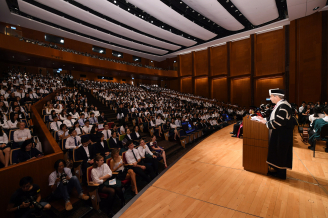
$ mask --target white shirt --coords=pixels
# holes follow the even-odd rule
[[[150,150],[146,144],[144,149],[143,146],[140,145],[138,148],[138,151],[141,157],[144,158],[145,158],[145,154],[147,153],[148,154],[153,155],[153,154]]]
[[[0,136],[0,144],[7,144],[8,142],[8,138],[5,132],[4,134],[3,132],[3,136]]]
[[[30,130],[28,129],[21,130],[19,129],[15,131],[14,134],[14,141],[16,142],[20,142],[24,141],[28,138],[32,138],[31,133],[30,135]]]
[[[104,176],[106,175],[110,175],[110,177],[112,176],[112,172],[109,167],[106,163],[105,163],[100,166],[101,167],[93,168],[91,171],[91,177],[94,183],[99,184],[103,184],[104,180],[100,180],[99,178]]]
[[[111,136],[111,130],[109,129],[107,130],[103,130],[102,132],[104,135],[104,140],[106,140],[110,138]],[[107,138],[107,134],[108,132],[108,136]]]
[[[328,116],[326,116],[322,119],[327,122],[328,122]]]
[[[50,128],[55,131],[61,130],[60,129],[60,125],[63,123],[59,121],[56,122],[52,122],[50,125]],[[58,128],[57,126],[58,124]]]
[[[54,185],[57,178],[60,177],[61,177],[61,173],[57,173],[56,171],[53,171],[49,176],[48,182],[49,180],[49,186],[50,186]],[[70,178],[72,177],[71,169],[65,167],[64,169],[64,173]],[[60,183],[61,182],[57,182],[56,186],[58,187]]]
[[[9,121],[7,121],[8,126],[10,129],[14,129],[18,127],[17,126],[18,121],[16,120],[13,124],[10,119]]]
[[[141,158],[137,149],[133,148],[133,153],[131,149],[130,148],[127,152],[126,150],[125,156],[128,163],[128,164],[132,164],[136,162],[137,162],[137,161],[138,160],[141,159]],[[136,156],[137,160],[136,161],[135,157],[134,156],[135,155]],[[132,154],[135,153],[134,154],[134,155]]]
[[[81,137],[79,136],[74,137],[77,139],[76,140],[76,145],[75,142],[74,138],[72,135],[71,137],[67,138],[65,145],[65,149],[73,149],[77,147],[78,147],[79,144],[81,144]]]
[[[313,114],[309,116],[309,121],[311,122],[310,125],[311,127],[312,125],[314,120],[322,118],[325,118],[325,115],[323,114],[318,114],[318,117],[314,117],[314,114]]]
[[[73,119],[69,120],[67,119],[63,121],[63,125],[64,123],[68,128],[73,126],[75,122],[75,120]]]
[[[85,126],[81,129],[87,134],[89,134],[91,132],[92,126],[93,125],[89,125],[89,127]]]

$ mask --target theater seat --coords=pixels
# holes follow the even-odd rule
[[[18,153],[20,149],[21,148],[15,148],[17,149],[12,149],[10,152],[10,162],[11,166],[13,164],[19,163],[18,157]]]
[[[108,197],[109,196],[105,193],[98,192],[98,188],[99,184],[93,183],[91,175],[91,171],[93,168],[92,166],[87,168],[87,179],[88,189],[89,193],[93,208],[98,211],[99,211],[99,206],[100,198],[104,199]]]

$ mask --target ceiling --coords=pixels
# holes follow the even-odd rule
[[[213,46],[258,32],[287,25],[292,20],[309,15],[321,10],[327,10],[327,0],[191,0],[0,0],[0,21],[60,36],[65,38],[69,38],[110,49],[158,61],[173,57],[177,55]]]

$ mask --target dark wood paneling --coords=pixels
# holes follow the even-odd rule
[[[228,89],[227,78],[220,78],[218,79],[212,79],[212,94],[213,98],[214,98],[221,102],[228,102],[228,94],[227,96]]]
[[[194,58],[195,66],[195,76],[208,75],[209,66],[208,57],[208,50],[206,49],[207,50],[199,51],[195,52],[195,60]]]
[[[170,80],[168,84],[167,88],[177,91],[181,92],[180,91],[180,79],[173,79],[175,80]]]
[[[283,77],[278,77],[280,78],[275,78],[259,79],[255,81],[255,105],[258,106],[263,103],[265,103],[265,99],[269,97],[269,89],[277,88],[282,89],[284,88],[284,81]]]
[[[231,43],[230,60],[230,75],[232,76],[236,76],[240,75],[249,74],[251,73],[251,39],[249,38],[250,39],[246,39],[234,42]]]
[[[192,86],[192,82],[193,78],[192,77],[189,77],[185,78],[181,78],[181,92],[184,93],[192,93],[193,89]]]
[[[328,20],[327,11],[323,11],[325,12],[322,12],[322,53],[321,80],[321,99],[320,97],[321,102],[327,101],[327,90],[328,92],[327,85],[327,81],[328,75],[327,77],[328,71],[327,63],[328,61],[328,54],[327,56],[328,49],[328,45],[327,41],[328,35]]]
[[[233,104],[237,104],[240,106],[246,106],[246,107],[250,106],[251,102],[251,83],[250,78],[242,78],[240,79],[235,79],[231,80],[231,103]]]
[[[257,35],[256,40],[256,47],[255,56],[256,54],[255,63],[255,75],[257,76],[275,74],[284,72],[285,63],[284,36],[284,30],[283,29],[270,32]]]
[[[290,60],[289,67],[289,102],[293,102],[295,103],[297,98],[296,96],[297,90],[296,92],[297,87],[296,82],[296,78],[297,60],[296,62],[297,56],[297,33],[296,35],[297,29],[297,24],[296,26],[297,20],[292,20],[289,27],[289,62]]]
[[[205,78],[199,78],[195,79],[195,94],[196,96],[200,96],[204,97],[209,98],[208,85],[208,79],[207,77]]]
[[[101,60],[84,56],[66,52],[50,48],[48,48],[21,41],[17,38],[0,34],[0,48],[7,52],[26,54],[33,57],[43,59],[51,63],[53,61],[57,63],[58,62],[62,64],[74,64],[92,68],[104,69],[117,71],[122,72],[135,73],[141,75],[147,75],[171,77],[178,77],[177,71],[172,71],[149,69],[150,68],[139,67]]]
[[[321,73],[322,64],[321,66],[322,48],[322,24],[321,13],[316,13],[312,15],[302,18],[297,21],[298,26],[297,29],[297,34],[299,38],[297,41],[298,52],[299,56],[297,56],[298,65],[297,72],[297,76],[300,76],[297,80],[299,86],[297,103],[300,104],[303,100],[307,102],[312,101],[312,102],[320,100],[321,88]]]
[[[212,48],[211,63],[211,76],[214,76],[223,74],[227,74],[227,66],[228,58],[227,49],[227,45],[228,44]]]
[[[193,66],[192,65],[192,53],[188,53],[190,54],[181,55],[180,70],[180,76],[187,76],[192,75]]]

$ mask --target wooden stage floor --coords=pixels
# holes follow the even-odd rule
[[[328,217],[328,154],[324,152],[323,146],[326,144],[320,142],[314,159],[313,154],[301,140],[300,136],[295,131],[294,140],[293,170],[287,172],[287,180],[285,181],[245,171],[242,166],[242,139],[232,138],[228,132],[232,131],[232,125],[213,134],[201,142],[170,168],[127,209],[120,217],[125,218],[142,217],[147,218],[162,217],[179,218],[186,217],[190,218],[207,217],[248,217],[302,217],[306,218],[313,217]]]

